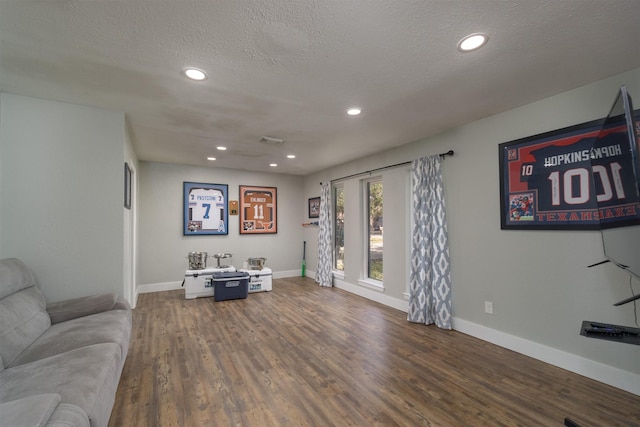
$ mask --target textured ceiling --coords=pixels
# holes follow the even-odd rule
[[[105,108],[125,112],[134,148],[142,160],[304,175],[360,157],[427,137],[452,127],[523,105],[640,66],[640,0],[443,0],[437,1],[383,0],[241,0],[137,0],[115,1],[51,0],[0,0],[0,91]],[[455,47],[460,38],[472,32],[486,32],[490,42],[480,51],[462,54]],[[202,82],[189,82],[180,72],[186,65],[206,70],[209,78]],[[263,135],[286,139],[283,145],[267,146],[258,142]],[[344,111],[355,104],[365,111],[360,117],[348,117]],[[216,152],[218,144],[228,146],[227,152]],[[214,163],[206,160],[207,155],[219,158]],[[274,160],[280,165],[275,169],[268,166]],[[293,152],[295,160],[283,158]]]

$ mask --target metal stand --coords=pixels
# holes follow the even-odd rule
[[[220,259],[223,259],[232,257],[232,254],[228,253],[219,253],[212,256],[217,259],[217,268],[227,268],[230,266],[226,265],[221,265],[220,263]]]

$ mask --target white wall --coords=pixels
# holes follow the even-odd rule
[[[0,258],[18,257],[34,270],[45,297],[51,301],[101,292],[123,293],[123,165],[125,138],[124,114],[93,108],[1,93],[0,98],[1,120],[0,127],[0,197],[2,201],[0,216]]]
[[[181,284],[188,266],[187,253],[194,251],[207,252],[211,255],[218,253],[231,253],[233,257],[222,262],[233,264],[237,268],[241,268],[244,261],[251,257],[267,257],[266,266],[272,269],[275,277],[280,277],[300,274],[303,238],[302,223],[305,217],[306,201],[303,197],[303,180],[298,176],[247,172],[216,167],[198,167],[148,162],[139,162],[139,169],[139,281],[143,291],[175,288]],[[277,212],[278,230],[276,234],[253,235],[239,235],[238,215],[229,215],[228,235],[183,236],[183,182],[199,182],[215,184],[228,184],[229,200],[239,200],[239,185],[247,185],[277,187]],[[208,266],[215,265],[216,259],[208,259]]]
[[[306,177],[305,192],[310,197],[316,194],[319,182],[454,149],[456,155],[443,161],[449,229],[453,301],[454,328],[633,392],[640,395],[640,347],[579,336],[581,321],[588,320],[635,326],[633,304],[613,308],[613,303],[631,295],[628,275],[610,264],[592,268],[586,266],[604,259],[599,231],[525,231],[500,229],[498,144],[597,119],[606,116],[620,84],[626,84],[633,97],[640,103],[640,70],[635,70],[454,129],[436,136]],[[349,273],[346,266],[344,280],[336,282],[339,286],[395,307],[406,309],[406,301],[400,296],[406,287],[407,276],[385,274],[385,297],[378,297],[357,284],[357,273]],[[360,188],[357,177],[345,183],[345,231],[345,264],[358,259],[361,223],[350,221],[358,207],[352,204]],[[391,219],[385,210],[385,270],[388,263],[408,266],[408,256],[402,242],[387,241],[387,227]],[[495,315],[484,314],[484,301],[493,301]],[[311,253],[307,266],[311,271],[317,267],[317,254]],[[395,215],[402,221],[407,215],[399,209]],[[635,292],[640,292],[640,283],[633,281]],[[393,191],[403,192],[398,186]],[[385,206],[387,189],[385,180]]]

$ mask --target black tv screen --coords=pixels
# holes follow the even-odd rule
[[[597,197],[598,209],[602,212],[610,212],[609,206],[614,203],[621,204],[623,209],[640,212],[640,130],[634,116],[632,100],[625,86],[621,86],[611,109],[593,146],[591,160],[594,184]],[[604,253],[607,259],[640,279],[640,220],[616,221],[614,216],[600,215],[601,230]],[[600,152],[608,152],[611,156],[595,156]]]

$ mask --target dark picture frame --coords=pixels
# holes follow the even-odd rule
[[[540,230],[597,230],[601,228],[601,217],[613,218],[610,223],[618,221],[635,221],[640,215],[637,202],[628,198],[610,202],[607,209],[599,208],[596,198],[612,192],[615,197],[615,189],[611,190],[613,183],[635,178],[627,176],[631,169],[614,170],[612,166],[628,163],[630,158],[628,143],[614,138],[623,130],[617,128],[603,129],[604,118],[512,141],[499,144],[500,202],[501,229]],[[598,169],[592,168],[592,164],[597,165]]]
[[[240,234],[272,234],[277,233],[277,187],[268,187],[239,185],[239,216]]]
[[[124,164],[124,207],[127,209],[131,209],[132,205],[132,172],[130,167],[126,161]]]
[[[183,182],[183,235],[228,235],[228,185],[224,184],[216,184],[192,182]]]
[[[320,202],[321,198],[319,197],[315,197],[313,198],[309,198],[308,201],[308,217],[311,218],[319,218],[320,212]]]

